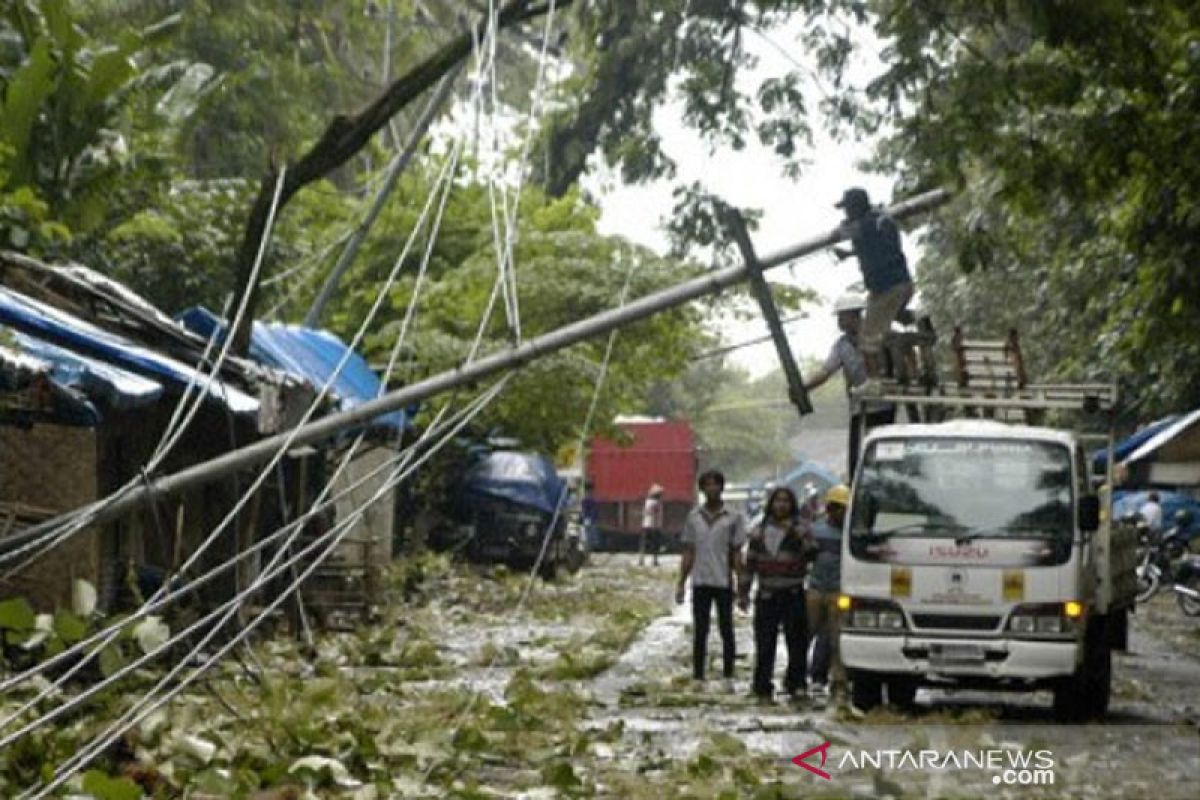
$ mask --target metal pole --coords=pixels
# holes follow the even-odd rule
[[[169,495],[215,480],[229,473],[269,460],[293,433],[292,447],[318,442],[347,429],[362,426],[377,417],[431,397],[521,366],[544,356],[663,311],[721,291],[746,279],[749,269],[743,264],[722,269],[629,302],[624,306],[589,317],[507,349],[392,392],[358,406],[314,421],[290,433],[278,434],[167,476],[133,488],[95,512],[90,524],[100,526],[158,497]],[[848,229],[840,227],[760,260],[763,269],[775,267],[847,239]],[[895,219],[904,219],[942,205],[951,195],[940,188],[895,205],[887,211]],[[0,541],[0,552],[17,547],[62,523],[56,518]]]
[[[449,96],[455,79],[461,69],[461,64],[443,77],[436,90],[410,134],[403,152],[395,159],[366,216],[350,238],[322,288],[302,322],[307,327],[316,327],[327,305],[332,298],[340,281],[351,264],[367,234],[379,216],[399,178],[411,161],[421,141],[436,115]]]
[[[787,381],[789,398],[802,418],[813,411],[802,377],[783,328],[770,287],[764,277],[744,220],[738,210],[730,209],[725,221],[743,257],[751,290],[759,306],[775,346],[780,365]]]

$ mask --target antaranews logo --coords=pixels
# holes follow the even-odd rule
[[[1055,759],[1052,751],[1046,749],[1030,750],[1015,748],[991,748],[975,750],[890,749],[846,751],[837,758],[836,768],[840,771],[864,769],[912,770],[925,771],[977,770],[993,772],[992,783],[998,785],[1055,785]],[[831,741],[826,741],[791,758],[792,763],[825,780],[832,780],[832,775],[824,769],[830,757]],[[809,761],[819,755],[819,767]]]
[[[812,765],[807,763],[806,759],[815,754],[820,753],[820,766],[824,767],[826,763],[828,750],[831,745],[831,741],[827,741],[802,753],[794,757],[791,762],[826,780],[831,780],[831,775],[827,772]]]

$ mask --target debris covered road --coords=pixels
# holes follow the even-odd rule
[[[749,694],[752,641],[749,616],[738,613],[738,678],[732,694],[719,680],[697,687],[690,679],[690,612],[671,600],[677,561],[669,557],[658,567],[638,567],[633,556],[599,554],[579,573],[549,584],[538,581],[524,603],[527,577],[499,568],[467,568],[431,556],[398,562],[392,598],[377,624],[322,636],[311,651],[282,636],[263,641],[246,657],[226,664],[210,679],[140,725],[112,768],[156,777],[193,798],[248,797],[265,800],[299,797],[378,798],[407,797],[846,797],[1191,797],[1200,764],[1196,687],[1200,681],[1200,622],[1181,616],[1167,597],[1158,600],[1135,621],[1133,651],[1116,659],[1112,712],[1106,724],[1059,726],[1049,716],[1049,696],[948,695],[921,691],[913,715],[883,708],[864,715],[837,705],[756,705]],[[55,750],[69,748],[88,731],[81,719],[38,742]],[[791,758],[828,742],[825,765],[817,752],[805,761],[829,777],[793,764]],[[1003,761],[1043,754],[1035,769],[1005,771]],[[997,759],[983,770],[958,763],[970,754]]]

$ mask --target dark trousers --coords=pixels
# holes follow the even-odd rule
[[[878,426],[895,423],[896,412],[894,407],[888,409],[861,414],[853,414],[850,419],[849,431],[848,472],[847,483],[853,481],[860,454],[862,436],[864,432],[862,423],[865,416],[866,432]]]
[[[807,639],[807,629],[804,590],[778,592],[765,599],[757,599],[755,603],[754,624],[756,654],[753,687],[754,693],[761,696],[770,696],[773,692],[773,677],[779,628],[782,627],[788,652],[788,661],[784,683],[785,690],[789,692],[805,688]]]
[[[698,680],[704,680],[707,655],[707,643],[712,605],[716,605],[720,637],[722,641],[723,667],[723,677],[733,678],[736,652],[733,623],[733,591],[729,588],[694,586],[692,592],[693,628],[693,675]]]
[[[641,537],[639,543],[639,563],[641,563],[644,554],[648,552],[652,557],[653,563],[658,564],[658,555],[662,548],[662,533],[661,529],[655,528],[643,528],[641,532]]]

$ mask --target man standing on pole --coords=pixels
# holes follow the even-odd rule
[[[866,190],[855,187],[846,190],[836,207],[842,208],[851,227],[852,250],[833,249],[840,261],[853,255],[857,256],[868,294],[860,341],[869,378],[879,377],[882,373],[884,337],[897,317],[904,309],[915,291],[896,222],[880,210],[872,208]]]
[[[723,674],[728,690],[733,691],[734,664],[736,652],[733,623],[734,576],[740,576],[743,569],[741,550],[746,541],[745,525],[741,515],[725,506],[722,499],[725,480],[720,472],[711,469],[701,475],[697,483],[706,500],[689,513],[681,535],[682,553],[680,573],[676,589],[676,603],[683,604],[689,574],[692,580],[693,640],[693,678],[699,682],[705,679],[707,644],[712,607],[716,605],[720,635],[722,640]]]

